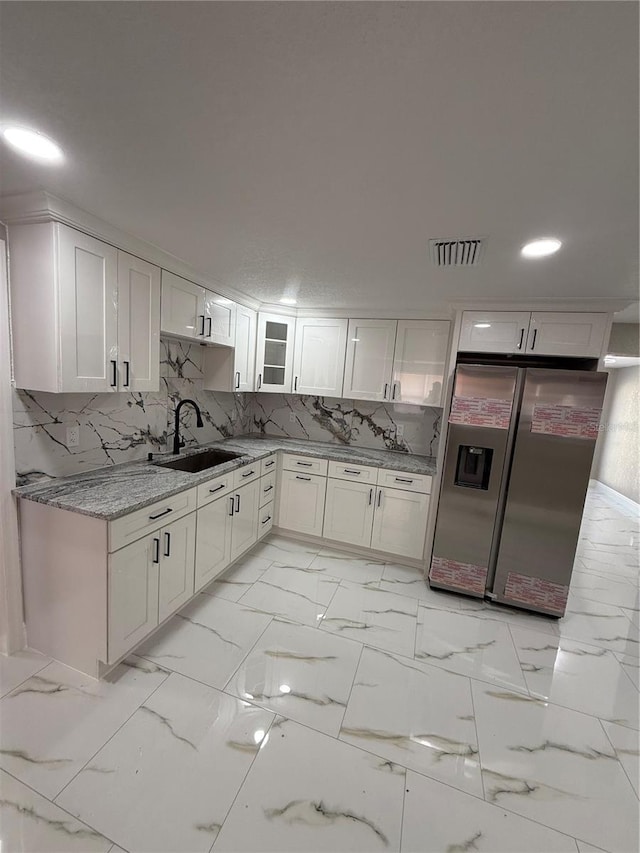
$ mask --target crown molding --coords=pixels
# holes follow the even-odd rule
[[[624,309],[636,300],[629,298],[594,297],[588,298],[576,297],[572,298],[532,298],[516,300],[490,299],[457,300],[449,303],[452,309],[457,312],[478,310],[515,311],[564,311],[582,313],[586,312],[603,313],[613,313]]]
[[[34,191],[29,193],[0,196],[0,219],[9,226],[53,221],[62,223],[182,277],[232,300],[255,310],[261,306],[259,301],[195,269],[186,262],[155,245],[132,235],[63,199],[44,191]]]

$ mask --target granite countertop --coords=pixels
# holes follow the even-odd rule
[[[169,453],[154,454],[154,462],[140,461],[116,465],[66,477],[55,478],[15,489],[13,493],[18,497],[109,521],[208,481],[244,465],[263,458],[279,450],[353,464],[363,464],[417,474],[434,475],[436,470],[434,458],[393,451],[385,451],[304,440],[249,436],[229,439],[190,448],[179,456],[186,456],[210,448],[220,448],[241,454],[239,458],[197,473],[192,473],[161,467],[153,463],[178,458]]]

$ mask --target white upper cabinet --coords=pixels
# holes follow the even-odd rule
[[[460,351],[533,354],[578,357],[600,357],[605,346],[605,336],[608,326],[609,315],[604,313],[558,312],[502,312],[498,311],[480,312],[463,312],[459,346]]]
[[[175,274],[162,269],[162,298],[161,333],[189,339],[195,339],[201,342],[233,347],[235,342],[236,303]]]
[[[268,314],[260,312],[258,316],[257,350],[256,359],[256,390],[264,392],[284,393],[288,394],[292,392],[292,374],[295,325],[295,318],[278,315]]]
[[[118,389],[137,392],[159,390],[160,275],[160,268],[123,252],[118,252]]]
[[[205,322],[204,303],[205,289],[166,270],[162,270],[161,332],[185,338],[195,338],[203,340],[205,331]]]
[[[527,341],[527,353],[554,355],[593,357],[600,357],[603,351],[608,323],[608,314],[604,313],[532,312]]]
[[[126,254],[103,242],[60,223],[50,223],[12,226],[9,233],[11,258],[12,320],[16,387],[34,390],[56,392],[80,392],[147,391],[159,389],[160,268]]]
[[[391,400],[392,371],[397,320],[369,320],[349,320],[343,394],[346,398],[379,401]]]
[[[208,347],[205,353],[204,364],[204,390],[232,392],[249,392],[255,389],[255,367],[256,347],[257,313],[241,305],[235,307],[235,348],[216,346]]]
[[[343,380],[348,321],[339,319],[298,318],[296,322],[295,343],[293,366],[293,393],[335,397],[342,397]]]
[[[463,351],[501,353],[524,353],[527,341],[527,334],[531,312],[468,311],[463,313],[458,350]]]
[[[396,402],[436,407],[441,405],[445,366],[447,354],[450,325],[447,320],[398,320],[393,367],[391,399]]]

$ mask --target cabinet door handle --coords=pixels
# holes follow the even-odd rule
[[[130,383],[130,362],[126,360],[123,362],[125,370],[125,378],[123,383],[123,387],[129,387]]]
[[[240,383],[241,377],[240,371],[236,371],[236,379],[235,388],[237,391],[240,387]]]
[[[343,469],[344,473],[346,473],[354,475],[360,475],[362,472],[360,470],[350,469]]]
[[[298,377],[296,375],[294,378],[294,393],[297,392]]]
[[[269,485],[269,486],[263,489],[264,494],[265,493],[267,493],[270,491],[274,488],[273,485]]]
[[[241,475],[243,479],[254,474],[255,472],[255,470],[253,469]]]
[[[229,515],[232,516],[234,515],[234,508],[235,504],[234,497],[230,495],[230,510]]]
[[[296,479],[306,481],[311,481],[311,477],[306,477],[298,475],[296,475]]]
[[[213,494],[225,488],[226,484],[227,483],[222,483],[224,484],[221,484],[215,488],[211,489],[209,489],[209,492]]]
[[[262,521],[261,524],[263,524],[263,525],[267,523],[271,520],[271,516],[270,515]]]
[[[205,315],[203,314],[204,315],[199,315],[201,320],[201,330],[199,334],[204,337],[205,331]]]
[[[392,400],[394,400],[396,396],[397,384],[398,383],[394,382],[392,384]]]
[[[538,329],[536,327],[533,331],[533,337],[531,347],[530,346],[531,351],[533,351],[535,347]]]
[[[369,498],[368,505],[370,506],[372,505],[373,497],[373,488],[371,488],[369,492]]]
[[[117,360],[111,360],[112,374],[111,387],[117,387]]]
[[[209,325],[208,334],[207,336],[210,338],[212,337],[212,318],[208,316],[207,321]]]
[[[169,557],[170,555],[171,534],[169,532],[165,532],[165,543],[164,556]]]
[[[414,480],[412,479],[404,478],[400,478],[396,477],[395,480],[397,482],[410,484],[414,482]]]
[[[312,467],[313,465],[313,463],[309,462],[304,462],[296,461],[296,465],[303,467]]]
[[[240,512],[240,495],[238,492],[235,497],[235,512],[238,513]]]
[[[166,508],[166,509],[157,514],[149,516],[149,520],[155,520],[159,518],[172,512],[172,508]]]
[[[158,537],[154,537],[153,542],[153,551],[152,562],[158,564],[160,559],[160,541]]]
[[[262,374],[260,373],[259,372],[258,377],[257,389],[260,390],[262,386]]]
[[[520,329],[520,338],[517,347],[518,350],[521,350],[523,345],[525,329],[524,328],[524,327]]]
[[[381,488],[378,492],[377,507],[380,507],[381,505],[382,494],[382,490]]]
[[[387,399],[388,387],[388,383],[385,383],[384,387],[383,398],[384,399],[386,400]]]

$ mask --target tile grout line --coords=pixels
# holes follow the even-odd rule
[[[635,789],[627,771],[619,757],[618,752],[607,732],[602,719],[601,718],[597,718],[607,741],[611,746],[616,758],[617,763],[618,763],[630,784],[635,794]],[[630,731],[636,731],[636,736],[638,733],[636,730],[630,729]],[[636,798],[639,799],[639,796],[636,792]]]
[[[52,658],[39,669],[32,673],[9,690],[7,692],[0,695],[0,700],[4,699],[32,678],[41,673],[45,669],[52,664],[58,662]]]
[[[469,676],[468,685],[471,702],[474,721],[474,726],[476,734],[476,740],[478,751],[478,758],[479,772],[482,790],[482,796],[484,801],[487,802],[484,782],[482,758],[477,716],[473,691],[473,685],[472,680]]]

